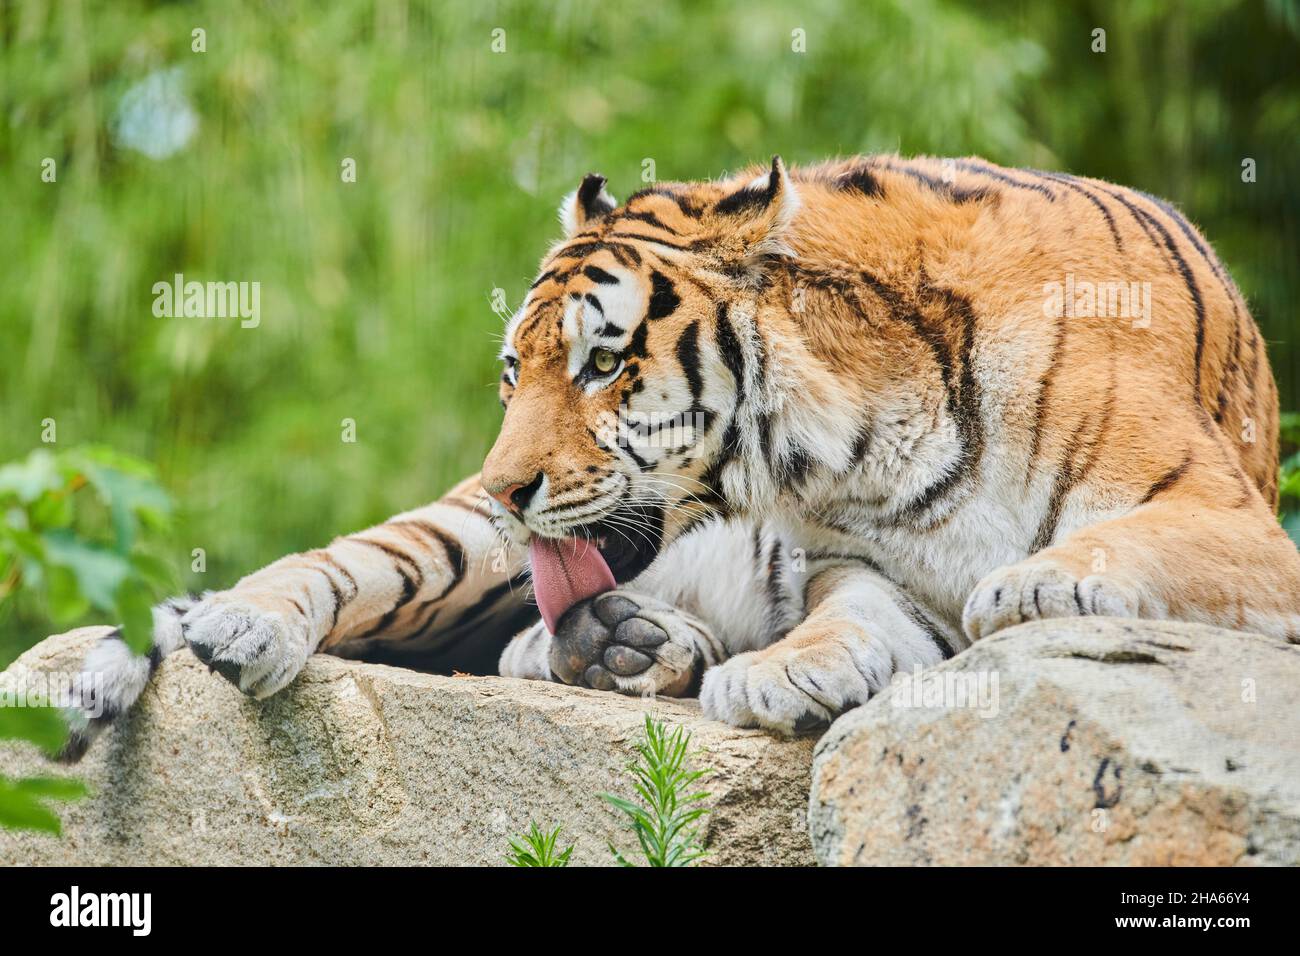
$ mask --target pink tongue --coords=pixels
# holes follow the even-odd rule
[[[580,602],[615,588],[616,582],[607,564],[594,543],[572,537],[564,539],[546,539],[533,534],[530,545],[530,559],[533,583],[537,603],[548,630],[554,635],[559,621],[569,609]]]

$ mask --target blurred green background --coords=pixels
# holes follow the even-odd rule
[[[223,587],[256,566],[428,500],[480,464],[497,424],[494,289],[515,307],[556,227],[554,207],[589,169],[604,172],[616,197],[641,188],[648,159],[659,179],[708,178],[779,151],[790,163],[873,150],[962,155],[1104,177],[1174,199],[1207,232],[1243,289],[1267,337],[1286,408],[1300,400],[1300,356],[1295,335],[1300,262],[1300,8],[1292,2],[1106,0],[1086,3],[843,2],[495,2],[171,3],[5,0],[0,18],[0,462],[22,458],[41,443],[42,419],[56,420],[59,446],[102,443],[152,462],[177,507],[166,553],[187,588]],[[245,330],[236,319],[155,318],[152,285],[180,271],[187,279],[261,282],[261,326]],[[0,663],[50,629],[38,607],[0,619]],[[191,549],[206,550],[207,573],[190,572]],[[1257,182],[1242,183],[1242,159],[1256,160]],[[343,159],[356,160],[356,183],[341,181]],[[345,418],[356,420],[356,442],[340,440]],[[56,182],[41,181],[44,159],[54,159]],[[205,30],[206,53],[192,50],[194,29]],[[1106,52],[1093,52],[1095,28],[1105,29]]]

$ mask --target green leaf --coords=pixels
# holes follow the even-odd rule
[[[89,789],[84,782],[74,777],[40,777],[20,778],[13,784],[19,792],[42,798],[66,801],[76,800],[88,795]]]
[[[530,824],[530,832],[509,841],[510,849],[506,856],[507,864],[518,867],[563,867],[567,866],[574,847],[571,845],[559,854],[555,852],[561,827],[557,826],[548,833],[543,833],[535,821]]]
[[[87,795],[88,789],[82,781],[71,778],[47,777],[35,777],[13,780],[0,775],[0,826],[16,829],[26,829],[61,835],[61,824],[57,815],[41,802],[47,800],[67,801],[79,799]]]
[[[155,524],[171,511],[170,497],[153,481],[148,468],[139,462],[116,454],[106,455],[103,448],[82,452],[84,476],[108,505],[115,538],[115,551],[124,555],[133,547],[138,526],[137,515],[146,511]]]
[[[127,645],[137,654],[145,654],[152,644],[152,616],[150,591],[139,578],[129,577],[119,587],[115,604],[116,615],[121,624],[122,635]]]
[[[76,620],[88,612],[90,608],[90,602],[80,589],[76,576],[70,569],[58,566],[50,566],[46,578],[46,592],[51,616],[56,623],[66,624]]]
[[[61,834],[61,823],[57,815],[42,804],[38,797],[21,791],[0,777],[0,825],[12,829],[25,829],[46,832],[57,836]]]
[[[707,770],[688,770],[685,765],[689,751],[690,735],[679,727],[669,734],[665,725],[646,716],[643,731],[643,741],[634,747],[639,757],[627,770],[634,782],[633,789],[640,802],[605,793],[598,795],[628,818],[628,825],[636,838],[646,863],[653,867],[680,866],[690,865],[707,854],[694,825],[710,810],[697,805],[709,795],[704,792],[687,792],[691,785],[711,771]],[[610,850],[621,865],[633,865],[610,843]]]
[[[53,707],[11,706],[0,706],[0,739],[19,740],[31,742],[42,748],[48,755],[54,755],[63,747],[68,735],[68,726],[59,709]]]
[[[0,466],[0,499],[9,493],[23,504],[34,502],[43,494],[63,488],[64,480],[56,464],[55,456],[47,449],[37,448],[23,461]]]
[[[166,562],[154,556],[141,553],[132,554],[130,559],[133,570],[140,579],[158,592],[174,592],[178,587],[178,582],[171,566]]]
[[[115,610],[117,592],[132,571],[128,560],[120,554],[79,538],[66,529],[44,533],[41,537],[48,563],[67,568],[75,575],[78,585],[93,606],[103,611]]]

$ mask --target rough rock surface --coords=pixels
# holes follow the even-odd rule
[[[894,682],[886,693],[837,721],[816,746],[809,816],[818,861],[828,864],[1297,864],[1300,851],[1300,647],[1278,640],[1195,625],[1079,618],[1023,625],[994,636],[929,673],[986,679],[985,691],[997,690],[975,706],[927,706],[925,692],[938,693],[934,680]]]
[[[695,766],[712,766],[707,834],[713,864],[812,864],[806,817],[812,740],[782,742],[760,732],[738,730],[703,719],[693,702],[639,700],[550,684],[494,678],[441,677],[317,656],[290,688],[264,703],[248,699],[185,652],[167,658],[131,719],[99,740],[73,773],[89,781],[95,796],[57,807],[65,823],[63,838],[0,830],[0,864],[501,864],[508,839],[535,820],[543,826],[564,825],[564,839],[576,842],[573,864],[611,864],[607,840],[628,851],[636,842],[598,792],[630,793],[627,767],[646,712],[694,731]],[[24,655],[10,669],[73,670],[102,628],[87,628],[47,640]],[[0,744],[0,765],[9,774],[50,773],[52,768],[30,747]]]

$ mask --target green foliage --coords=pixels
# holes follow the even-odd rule
[[[1280,469],[1279,482],[1280,501],[1279,506],[1281,523],[1295,543],[1300,547],[1300,412],[1285,412],[1280,417],[1280,435],[1283,458]]]
[[[557,851],[558,836],[562,828],[558,826],[548,832],[543,833],[535,822],[531,822],[529,832],[510,841],[510,848],[506,858],[510,865],[518,867],[567,867],[574,847],[572,844],[562,851]]]
[[[83,783],[72,778],[36,777],[13,779],[0,773],[0,827],[40,830],[58,835],[61,831],[59,818],[45,805],[44,800],[76,800],[88,793]],[[59,711],[51,706],[14,706],[13,702],[0,695],[0,740],[19,740],[34,743],[50,756],[56,755],[67,739],[68,727]]]
[[[43,637],[55,626],[66,626],[96,614],[122,626],[125,641],[139,653],[147,649],[151,638],[151,605],[154,598],[174,589],[177,584],[166,563],[149,550],[167,533],[171,504],[146,463],[103,447],[80,447],[61,452],[39,447],[22,460],[0,466],[0,635],[0,665]],[[0,825],[60,833],[59,819],[44,802],[77,799],[87,791],[78,780],[44,777],[12,779],[0,774]],[[51,706],[16,705],[0,698],[0,739],[29,741],[53,756],[66,741],[68,728],[59,711]]]
[[[0,775],[0,826],[13,829],[28,829],[47,832],[56,835],[61,834],[61,824],[58,816],[45,805],[43,801],[52,800],[67,801],[83,798],[88,792],[84,784],[75,779],[51,777],[34,777],[12,780]]]
[[[123,627],[124,638],[137,653],[148,649],[151,636],[151,604],[153,599],[175,589],[178,582],[154,549],[167,534],[172,503],[144,462],[103,447],[84,447],[59,452],[40,447],[21,460],[0,467],[0,632],[8,636],[0,644],[0,664],[47,635],[52,627],[66,627],[95,614]]]
[[[610,794],[601,794],[601,798],[628,817],[628,826],[635,835],[647,865],[654,867],[674,867],[691,865],[707,854],[695,824],[709,811],[699,804],[710,795],[706,792],[691,790],[692,785],[712,771],[686,769],[691,735],[679,727],[670,734],[663,722],[653,721],[648,714],[645,718],[644,739],[636,748],[639,758],[628,768],[638,800],[630,800]],[[636,866],[611,844],[609,849],[623,866]]]

